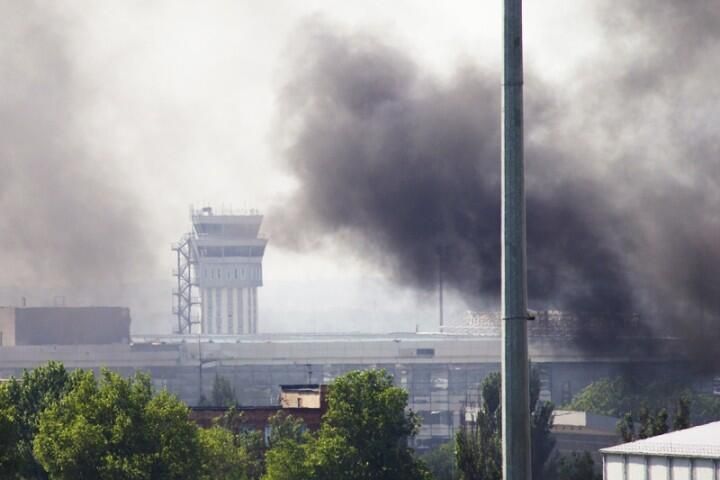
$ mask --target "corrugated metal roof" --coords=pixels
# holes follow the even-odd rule
[[[683,430],[673,432],[649,438],[602,449],[601,452],[605,454],[626,454],[683,457],[695,457],[720,459],[720,422],[714,422]]]

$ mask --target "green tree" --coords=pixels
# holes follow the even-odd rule
[[[367,462],[363,461],[363,455],[345,436],[327,432],[318,436],[317,440],[305,445],[308,456],[307,466],[310,477],[301,477],[316,480],[330,480],[391,479],[396,472],[400,474],[402,479],[429,479],[429,472],[423,475],[413,464],[406,472],[399,472],[397,467],[384,468],[376,469]],[[410,458],[402,458],[401,463],[409,463]]]
[[[266,480],[294,480],[305,479],[328,480],[414,480],[431,479],[428,470],[408,446],[408,441],[419,429],[419,420],[413,412],[407,410],[407,393],[400,388],[393,386],[392,379],[383,369],[351,372],[335,379],[329,390],[328,409],[321,428],[316,437],[302,433],[299,442],[297,437],[299,433],[296,428],[285,429],[286,433],[278,438],[266,455]]]
[[[266,472],[262,479],[267,480],[297,480],[314,478],[313,473],[313,463],[310,459],[315,449],[315,438],[307,432],[300,432],[295,423],[287,422],[287,418],[275,417],[270,422],[280,429],[271,432],[270,443],[271,447],[265,454]]]
[[[258,464],[258,459],[254,451],[247,448],[247,443],[242,440],[243,432],[237,435],[227,429],[217,426],[206,429],[200,429],[199,434],[200,446],[203,458],[200,480],[250,480],[260,478],[260,472],[263,464]]]
[[[464,427],[456,436],[456,460],[461,480],[499,480],[502,476],[501,440],[499,430],[497,417],[499,412],[493,413],[480,409],[477,413],[474,421]]]
[[[32,370],[25,371],[20,379],[13,379],[0,386],[0,443],[0,470],[1,478],[22,478],[43,479],[47,478],[47,474],[33,455],[32,443],[38,429],[38,418],[41,412],[61,399],[72,386],[72,376],[61,363],[50,362],[45,365]]]
[[[481,404],[474,416],[475,418],[456,435],[456,459],[460,476],[464,480],[499,480],[502,476],[502,465],[500,427],[501,423],[500,398],[501,378],[499,373],[495,372],[487,376],[483,381],[480,387],[481,395]]]
[[[487,376],[481,384],[481,403],[474,420],[465,426],[456,436],[456,458],[461,477],[466,480],[494,480],[502,478],[501,437],[501,407],[500,403],[501,387],[501,376],[497,371]],[[552,453],[555,445],[555,440],[551,433],[553,406],[551,402],[539,401],[540,381],[537,371],[531,368],[530,385],[531,425],[531,456],[533,480],[554,478],[553,471]]]
[[[700,424],[720,420],[720,396],[709,394],[696,393],[691,395],[685,392],[685,394],[678,397],[674,406],[670,407],[675,413],[673,420],[673,430],[679,430],[689,427],[691,423],[696,424]],[[675,420],[678,416],[678,403],[683,396],[688,403],[686,407],[687,411],[686,415],[681,414],[680,418],[686,417],[682,424],[675,426]],[[690,402],[692,405],[692,416],[690,416]]]
[[[432,450],[424,454],[421,458],[428,468],[431,473],[434,480],[459,480],[459,475],[455,463],[455,442],[447,442]]]
[[[244,480],[247,478],[244,470],[244,463],[245,459],[242,450],[236,445],[233,433],[221,427],[215,426],[213,427],[199,430],[199,442],[202,453],[203,461],[201,473],[199,478],[202,480]]]
[[[297,418],[290,414],[282,410],[269,418],[270,433],[269,438],[269,443],[270,447],[282,441],[288,440],[298,443],[303,443],[306,430],[305,424],[301,418]]]
[[[667,411],[665,408],[661,408],[655,415],[652,422],[651,432],[650,432],[652,436],[661,435],[669,432],[669,428],[668,421],[669,416]]]
[[[576,395],[566,409],[584,411],[621,418],[628,412],[638,421],[643,407],[652,410],[660,411],[664,408],[668,411],[673,411],[672,430],[678,430],[696,424],[720,420],[720,398],[714,395],[696,392],[686,380],[673,378],[658,380],[648,380],[627,375],[619,377],[600,379],[587,386]],[[690,404],[693,408],[691,413]]]
[[[36,457],[52,479],[62,480],[107,479],[184,479],[198,477],[201,458],[197,427],[189,421],[187,407],[174,397],[164,391],[154,396],[149,376],[141,374],[128,380],[108,371],[102,371],[99,382],[92,373],[79,371],[73,389],[41,413],[33,446]]]
[[[266,452],[266,471],[262,480],[302,480],[315,478],[312,473],[312,467],[308,459],[311,450],[306,445],[295,442],[282,442]]]
[[[0,478],[5,478],[10,479],[16,477],[20,468],[17,446],[20,439],[19,436],[18,417],[16,408],[5,401],[2,398],[6,389],[0,387]]]
[[[246,426],[243,412],[239,411],[236,406],[231,406],[218,418],[214,422],[215,425],[230,431],[234,434],[239,434],[242,432],[247,430],[247,426]]]
[[[223,376],[218,375],[216,374],[214,379],[211,398],[213,406],[233,407],[237,404],[237,398],[236,393],[229,380]]]
[[[255,430],[245,430],[238,435],[237,439],[238,443],[246,453],[248,459],[247,464],[247,474],[249,479],[254,480],[261,478],[265,470],[265,460],[264,458],[266,450],[263,436],[263,432]]]
[[[621,420],[618,421],[617,426],[617,430],[624,442],[630,442],[635,440],[635,426],[633,417],[631,413],[626,413]]]
[[[617,430],[624,442],[629,442],[641,439],[649,438],[654,436],[663,434],[669,432],[668,418],[669,416],[666,409],[653,410],[643,406],[639,409],[638,420],[639,424],[637,430],[635,420],[632,414],[627,412],[617,424]]]
[[[245,468],[248,479],[259,479],[262,475],[264,471],[264,461],[265,447],[263,433],[247,426],[243,413],[237,410],[237,406],[232,406],[215,422],[217,426],[230,431],[234,435],[233,440],[236,445],[243,450],[246,460]]]
[[[639,406],[636,394],[628,381],[620,377],[615,378],[603,378],[592,383],[577,393],[569,405],[563,407],[570,410],[584,411],[609,416],[620,417],[629,412],[633,412],[637,410]]]
[[[551,430],[553,417],[554,405],[550,402],[544,402],[538,401],[531,416],[531,453],[532,475],[533,479],[537,480],[548,479],[554,479],[554,464],[552,456],[556,442]]]
[[[340,437],[355,451],[357,463],[371,478],[394,480],[429,478],[429,474],[423,464],[417,460],[408,445],[408,440],[416,434],[421,423],[415,413],[407,410],[408,394],[402,389],[393,385],[392,377],[385,370],[366,370],[350,372],[336,379],[329,390],[328,407],[320,432],[320,442],[317,447],[317,452],[322,453],[324,446],[322,441]],[[330,464],[333,459],[320,457],[319,467],[321,471],[324,463]]]
[[[643,406],[639,409],[638,418],[640,426],[639,431],[637,435],[639,439],[644,439],[652,436],[652,420],[651,415],[647,407]]]
[[[557,467],[557,480],[602,480],[602,476],[595,468],[594,462],[589,452],[585,451],[583,453],[573,452],[569,455],[564,455],[560,456]]]
[[[689,428],[690,424],[690,399],[686,396],[683,395],[677,399],[676,404],[675,411],[675,415],[673,421],[673,430],[679,430]]]

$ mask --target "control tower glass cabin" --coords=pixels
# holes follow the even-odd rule
[[[201,315],[201,331],[205,334],[255,334],[258,330],[258,311],[257,288],[262,286],[262,262],[267,240],[258,236],[263,217],[252,210],[249,214],[215,214],[211,208],[207,207],[192,213],[193,233],[193,252],[195,259],[195,275],[196,283],[199,288],[202,308]]]

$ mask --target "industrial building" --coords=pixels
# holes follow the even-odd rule
[[[140,370],[150,373],[156,388],[166,388],[190,405],[198,405],[201,397],[209,398],[216,375],[226,378],[236,390],[238,403],[244,406],[267,406],[277,403],[281,385],[304,384],[328,384],[339,375],[356,369],[384,368],[393,376],[396,384],[408,392],[410,406],[424,422],[414,445],[419,449],[429,448],[451,439],[459,427],[461,411],[467,403],[477,401],[479,385],[488,374],[499,371],[500,341],[499,336],[396,333],[392,334],[299,335],[260,334],[254,335],[175,335],[132,338],[130,344],[91,345],[21,346],[0,348],[0,378],[20,375],[24,369],[36,367],[50,360],[62,361],[68,368],[98,369],[103,366],[126,376]],[[684,367],[658,348],[656,357],[624,348],[602,353],[578,350],[566,337],[538,337],[530,342],[530,355],[541,376],[541,398],[563,405],[583,387],[600,378],[618,375],[631,363],[641,366],[648,375],[660,372],[667,376]]]
[[[229,213],[215,213],[211,207],[191,211],[192,232],[183,237],[182,241],[173,247],[177,254],[178,267],[175,273],[178,285],[174,294],[176,301],[174,312],[178,319],[178,333],[229,334],[254,334],[258,332],[258,300],[257,289],[263,284],[262,263],[267,240],[258,236],[263,217],[256,211],[252,210],[241,214]],[[200,315],[199,320],[193,314],[193,306],[200,304]],[[193,294],[193,286],[199,290],[199,300]]]
[[[554,410],[551,430],[556,440],[556,451],[561,454],[569,454],[573,452],[589,452],[598,466],[602,463],[600,449],[614,445],[621,441],[621,437],[617,432],[617,427],[618,418],[581,411]]]
[[[120,343],[129,343],[131,319],[129,309],[122,307],[0,307],[0,346],[45,345],[76,345],[80,344],[93,345]]]
[[[720,476],[720,421],[607,448],[601,450],[603,457],[603,480],[717,480]]]
[[[327,386],[323,385],[312,384],[310,385],[281,385],[279,397],[275,403],[264,406],[235,406],[235,411],[242,416],[243,427],[264,432],[266,445],[269,441],[270,429],[270,419],[281,412],[291,415],[302,420],[305,428],[312,432],[320,429],[323,415],[327,412]],[[227,413],[230,408],[222,406],[199,406],[190,408],[190,419],[205,428],[213,426],[217,420]]]

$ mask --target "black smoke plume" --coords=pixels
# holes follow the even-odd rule
[[[603,346],[623,334],[623,324],[612,320],[634,311],[657,332],[691,337],[694,350],[719,338],[716,319],[720,311],[720,205],[717,134],[711,126],[717,118],[718,28],[720,13],[713,3],[699,1],[687,8],[668,0],[654,4],[650,16],[641,11],[641,1],[611,8],[599,2],[596,9],[605,26],[607,54],[581,65],[571,86],[541,82],[538,70],[526,78],[526,156],[527,168],[529,301],[536,310],[554,308],[602,315],[608,320],[599,338],[584,338],[587,345]],[[446,282],[464,294],[470,305],[498,305],[500,260],[500,72],[478,66],[461,67],[450,80],[436,80],[398,49],[373,36],[342,32],[314,22],[294,45],[297,54],[282,99],[282,134],[287,141],[286,162],[300,184],[295,194],[271,215],[273,240],[301,247],[316,237],[341,236],[356,253],[377,263],[399,282],[425,289],[434,289],[439,252],[443,252]]]

